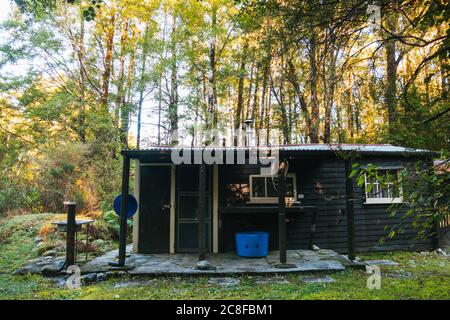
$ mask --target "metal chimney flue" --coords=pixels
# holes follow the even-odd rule
[[[244,121],[245,129],[245,146],[247,147],[251,147],[255,146],[255,142],[254,125],[254,120],[252,119],[248,119]]]

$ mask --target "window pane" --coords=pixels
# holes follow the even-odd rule
[[[278,197],[278,177],[252,177],[252,185],[253,191],[252,197],[269,197],[274,198]],[[294,179],[291,175],[291,177],[287,177],[286,182],[286,197],[296,197],[294,192],[295,188],[294,183]]]
[[[377,173],[378,181],[376,177],[371,177],[367,176],[367,180],[366,189],[368,198],[380,198],[391,199],[399,196],[400,193],[398,183],[398,173],[397,169],[384,169],[382,170],[378,170]],[[372,185],[372,190],[368,191],[370,185]]]
[[[265,197],[265,178],[263,177],[253,177],[252,180],[252,196],[255,197]]]
[[[199,195],[179,195],[178,205],[179,219],[182,220],[190,219],[194,220],[198,220],[199,206]],[[205,219],[211,219],[211,201],[209,196],[205,196],[205,204],[206,206]]]
[[[179,223],[178,244],[179,249],[194,249],[198,248],[199,243],[198,239],[199,239],[198,235],[199,231],[199,223]],[[210,238],[211,240],[210,234],[211,226],[209,223],[205,223],[205,240],[206,248],[209,249],[210,247]]]
[[[199,192],[199,165],[186,165],[184,166],[179,166],[177,169],[177,180],[178,190],[182,192]],[[205,189],[207,192],[211,191],[212,179],[212,171],[210,167],[206,167],[206,182]]]
[[[189,195],[185,195],[181,196],[180,194],[179,199],[179,217],[182,219],[196,219],[198,216],[198,196],[194,195],[195,196]]]
[[[278,197],[277,179],[271,177],[267,177],[267,197]]]

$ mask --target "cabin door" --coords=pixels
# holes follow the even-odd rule
[[[140,168],[140,190],[139,213],[139,238],[138,251],[141,253],[169,253],[170,225],[170,218],[171,166],[164,166],[142,165]]]
[[[198,238],[199,226],[199,206],[199,165],[182,165],[177,167],[176,176],[177,201],[176,208],[176,252],[198,252],[199,236]],[[212,217],[212,171],[210,167],[207,167],[206,174],[205,198],[206,202],[205,223],[205,243],[207,251],[211,251]]]

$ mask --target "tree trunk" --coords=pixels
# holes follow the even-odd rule
[[[324,143],[331,143],[331,117],[334,100],[334,94],[336,82],[335,80],[336,62],[339,50],[334,49],[333,45],[330,53],[329,76],[328,81],[327,81],[325,105],[324,126]]]
[[[100,104],[102,112],[108,112],[109,81],[110,82],[112,66],[113,54],[113,48],[115,28],[115,21],[116,17],[115,10],[113,7],[109,21],[106,37],[106,52],[103,64],[104,64],[104,70],[102,76],[102,84],[100,100]]]
[[[251,99],[253,86],[254,70],[254,60],[251,65],[250,70],[249,84],[247,94],[247,99],[245,115],[247,115],[245,117],[246,119],[250,119],[252,117],[251,108]]]
[[[170,130],[171,144],[175,146],[178,142],[178,82],[177,55],[175,34],[176,32],[176,24],[177,18],[175,12],[173,14],[172,28],[171,51],[171,75],[170,79],[171,85],[170,89],[169,106],[169,114]]]
[[[144,38],[141,62],[141,72],[139,84],[139,92],[138,109],[137,132],[137,138],[136,142],[137,148],[138,150],[140,147],[141,134],[142,108],[144,100],[145,82],[146,59],[148,52],[148,39],[149,29],[147,24],[144,33]]]
[[[289,80],[294,88],[294,89],[296,93],[302,115],[305,121],[306,127],[310,141],[312,142],[312,138],[311,135],[312,131],[311,126],[311,119],[307,104],[303,93],[300,88],[300,85],[297,79],[297,74],[296,69],[292,60],[293,59],[288,59],[288,62]]]
[[[385,45],[386,57],[386,86],[385,99],[387,108],[388,118],[388,124],[389,132],[392,133],[395,126],[396,119],[397,103],[396,91],[397,85],[397,70],[398,64],[396,60],[396,40],[394,39],[387,40]],[[397,22],[397,17],[393,16],[387,18],[387,27],[389,31],[393,32]],[[388,39],[391,35],[387,35]]]
[[[242,118],[244,102],[244,87],[245,73],[247,54],[248,42],[245,42],[242,52],[241,60],[238,72],[238,78],[239,76],[238,85],[238,92],[237,105],[235,113],[235,117],[234,128],[236,130],[242,127]],[[236,146],[237,141],[235,141]]]
[[[266,110],[267,106],[267,89],[269,80],[270,64],[270,59],[267,59],[267,61],[265,61],[262,84],[262,91],[261,95],[260,112],[259,121],[256,126],[257,128],[258,133],[262,131],[259,131],[265,127],[265,119],[267,112]],[[265,143],[265,141],[260,141],[260,143]]]
[[[311,143],[319,143],[319,128],[320,122],[319,115],[319,106],[317,94],[317,70],[316,49],[316,45],[315,34],[313,31],[311,37],[309,44],[309,52],[310,74],[310,83],[311,105],[311,118],[310,137]]]
[[[285,100],[284,95],[284,80],[281,76],[280,82],[278,94],[272,79],[271,84],[272,82],[271,89],[273,95],[277,101],[279,107],[281,112],[280,117],[281,115],[281,125],[283,136],[282,144],[290,144],[290,140],[289,125],[287,116]]]
[[[116,115],[115,124],[118,128],[119,124],[118,117],[120,111],[121,122],[120,123],[120,140],[122,146],[127,147],[128,116],[125,107],[125,90],[124,86],[125,82],[125,61],[127,52],[128,32],[129,23],[126,21],[122,29],[120,44],[119,69],[119,74],[117,86],[116,107]]]
[[[78,56],[80,72],[80,99],[81,103],[78,118],[78,134],[82,143],[86,143],[86,125],[85,120],[86,122],[85,107],[85,94],[86,76],[83,63],[84,57],[84,45],[85,27],[83,14],[80,8],[80,32],[79,41]]]
[[[217,7],[214,3],[212,6],[211,19],[211,29],[213,34],[210,46],[209,61],[210,72],[209,73],[209,79],[208,102],[208,114],[212,115],[212,119],[211,128],[217,128],[218,117],[217,112],[217,99],[216,76],[216,40],[216,36],[215,36],[217,20]]]

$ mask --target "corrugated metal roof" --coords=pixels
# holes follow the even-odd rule
[[[337,152],[342,151],[346,152],[369,153],[392,154],[433,154],[436,153],[428,150],[409,148],[387,144],[300,144],[298,145],[282,145],[278,147],[281,151],[304,152],[306,153],[311,152]],[[185,150],[211,150],[211,149],[219,151],[232,150],[248,150],[249,147],[188,147],[178,146],[174,147],[170,146],[154,146],[143,149],[128,149],[123,152],[156,152],[176,150],[184,149]],[[258,147],[250,147],[251,148],[265,148],[263,145]]]

